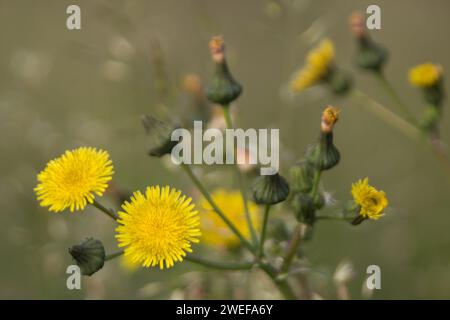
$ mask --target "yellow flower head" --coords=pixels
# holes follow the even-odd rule
[[[379,218],[384,215],[383,211],[387,206],[389,204],[384,191],[379,191],[369,184],[368,178],[363,179],[365,180],[360,180],[352,185],[352,189],[351,192],[355,202],[360,206],[360,214],[365,218],[373,219],[375,220]]]
[[[418,87],[427,87],[432,86],[436,84],[440,81],[442,74],[442,66],[431,63],[426,63],[413,67],[409,72],[409,80],[412,85]]]
[[[208,245],[226,247],[236,247],[240,243],[238,238],[234,235],[213,209],[206,199],[202,198],[199,202],[201,216],[202,242]],[[228,191],[223,189],[219,189],[212,192],[212,197],[218,207],[222,209],[224,213],[237,228],[246,239],[249,239],[250,235],[245,215],[245,209],[242,201],[242,197],[240,191]],[[254,226],[258,229],[260,222],[258,212],[258,206],[252,202],[248,202],[248,208]]]
[[[141,264],[146,267],[159,266],[162,270],[165,264],[166,268],[172,267],[176,261],[182,261],[187,252],[192,252],[191,244],[199,241],[200,234],[198,213],[194,208],[194,204],[191,204],[192,199],[185,196],[181,196],[181,192],[167,186],[162,188],[157,187],[147,187],[145,195],[138,191],[133,194],[130,202],[125,202],[122,206],[124,212],[119,212],[120,219],[117,221],[122,225],[116,228],[116,237],[119,243],[119,247],[126,247],[124,251],[125,256],[130,256],[132,262]]]
[[[86,204],[94,202],[94,194],[101,197],[107,187],[108,181],[112,179],[113,169],[112,162],[109,158],[109,154],[105,151],[86,147],[82,147],[71,151],[67,151],[60,157],[50,161],[44,170],[38,174],[37,178],[39,182],[34,190],[36,194],[41,206],[48,207],[50,211],[58,212],[70,208],[71,212],[85,208]]]
[[[325,38],[317,47],[310,51],[306,58],[306,62],[302,69],[299,70],[291,82],[290,86],[292,91],[297,92],[303,91],[305,89],[314,85],[322,79],[327,73],[329,69],[333,62],[335,56],[333,43],[329,40]]]

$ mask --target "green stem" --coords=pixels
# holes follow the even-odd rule
[[[193,172],[190,166],[186,164],[182,163],[181,166],[188,175],[199,190],[214,210],[231,230],[240,240],[243,245],[250,251],[255,254],[255,249],[252,244],[247,241],[241,233],[236,227],[226,216],[223,212],[217,205],[208,191],[203,185]]]
[[[421,132],[416,126],[412,124],[400,117],[396,114],[368,96],[368,95],[361,91],[354,89],[351,93],[353,97],[358,100],[363,99],[367,101],[364,103],[360,103],[360,105],[379,118],[390,125],[394,127],[400,131],[407,136],[414,140],[419,140],[421,136]]]
[[[280,272],[283,274],[288,272],[293,259],[296,255],[302,239],[302,227],[300,223],[298,223],[294,230],[289,246],[288,250],[285,256],[284,255],[283,263],[281,267]]]
[[[271,279],[285,299],[290,300],[297,300],[297,297],[288,283],[286,279],[282,279],[278,277],[278,273],[277,272],[271,265],[262,263],[259,266]]]
[[[264,245],[266,232],[269,214],[271,206],[270,204],[266,204],[264,213],[263,222],[261,233],[260,241],[259,246],[259,252],[258,256],[261,257],[265,256],[264,255]]]
[[[187,261],[201,265],[205,267],[223,270],[249,270],[253,268],[254,264],[254,263],[247,262],[249,263],[241,263],[223,262],[219,262],[207,260],[199,257],[191,256],[191,255],[184,258]]]
[[[98,209],[103,212],[116,221],[119,219],[119,215],[112,210],[107,208],[98,202],[94,199],[93,203],[90,205],[92,205]]]
[[[237,165],[236,156],[236,147],[233,151],[234,157],[234,163],[233,167],[235,171],[239,185],[241,195],[244,207],[245,215],[248,227],[253,243],[257,243],[258,239],[257,238],[256,231],[253,224],[250,214],[248,206],[248,200],[246,194],[245,186],[244,182],[243,177]],[[222,107],[226,123],[229,130],[234,128],[228,104]]]
[[[313,201],[315,201],[317,196],[320,182],[322,171],[320,170],[316,170],[314,174],[313,184],[311,192],[311,197]]]
[[[123,255],[124,251],[122,250],[115,253],[111,254],[105,256],[105,261],[113,260],[114,259],[122,255]]]
[[[397,93],[396,91],[381,71],[374,72],[374,73],[377,79],[381,85],[384,89],[388,93],[398,106],[407,118],[414,124],[416,124],[415,118],[414,117],[410,110],[403,101]]]
[[[350,221],[354,219],[355,218],[348,218],[340,216],[322,215],[320,216],[316,216],[316,220],[333,220],[346,221]]]

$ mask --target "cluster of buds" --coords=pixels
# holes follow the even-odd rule
[[[292,187],[291,198],[291,205],[296,215],[297,220],[308,225],[313,225],[316,220],[316,211],[322,208],[325,203],[325,196],[313,189],[318,187],[314,185],[314,177],[321,172],[332,168],[337,165],[340,160],[340,154],[333,142],[333,132],[334,126],[339,118],[339,109],[331,106],[329,106],[323,111],[320,126],[321,129],[319,141],[308,149],[305,155],[305,159],[298,162],[290,168],[290,183]]]

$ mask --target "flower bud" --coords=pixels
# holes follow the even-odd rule
[[[322,114],[321,129],[321,133],[319,142],[311,146],[306,153],[306,160],[313,165],[316,170],[328,170],[337,165],[340,160],[340,154],[333,142],[333,129],[335,124],[339,118],[339,109],[334,107],[328,106]]]
[[[220,37],[213,37],[209,45],[212,59],[215,64],[215,72],[213,80],[206,88],[206,96],[211,102],[226,106],[238,98],[242,91],[242,87],[232,76],[228,68],[224,53],[225,49],[223,38],[219,36]]]
[[[361,14],[356,12],[351,15],[350,20],[350,28],[353,34],[354,34],[359,46],[356,58],[356,61],[359,67],[370,70],[375,71],[381,71],[382,68],[387,60],[388,55],[387,50],[383,47],[375,43],[370,37],[365,28],[364,23],[364,18]]]
[[[308,225],[313,225],[315,221],[315,205],[311,195],[305,194],[300,193],[295,195],[292,199],[292,206],[294,210],[295,216],[298,222],[304,223]]]
[[[72,246],[69,250],[69,252],[80,268],[82,275],[86,275],[90,276],[101,269],[103,267],[105,259],[105,251],[102,242],[96,239],[92,238],[88,238],[81,243],[82,244]]]
[[[301,160],[293,165],[290,169],[290,182],[291,188],[293,193],[307,193],[311,191],[313,183],[314,172],[314,168],[312,167],[310,163],[305,160]]]
[[[352,86],[353,82],[351,76],[347,73],[335,67],[335,68],[330,71],[328,76],[326,80],[330,87],[333,93],[337,95],[343,95],[347,93],[348,93]]]
[[[256,178],[253,182],[251,187],[253,199],[255,203],[260,204],[276,204],[285,200],[289,193],[289,185],[285,178],[277,173],[273,175],[263,175]]]
[[[176,125],[169,125],[160,120],[150,116],[144,115],[142,119],[143,125],[147,132],[150,136],[151,140],[151,147],[149,153],[150,156],[161,157],[167,154],[170,154],[172,150],[176,145],[179,141],[172,141],[171,138],[172,132],[176,129],[180,127]]]

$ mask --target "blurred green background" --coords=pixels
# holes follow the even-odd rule
[[[140,269],[132,272],[123,267],[120,260],[109,262],[99,273],[82,279],[82,290],[69,291],[66,287],[66,266],[73,263],[66,249],[89,235],[104,241],[107,252],[115,251],[114,224],[103,215],[90,208],[80,213],[51,213],[38,205],[33,191],[37,174],[49,160],[81,144],[109,150],[115,166],[114,184],[125,190],[143,190],[147,185],[168,184],[192,194],[192,186],[186,177],[162,160],[146,157],[148,142],[140,122],[140,115],[156,113],[164,103],[176,119],[187,101],[180,84],[185,74],[196,73],[204,80],[210,79],[212,68],[207,45],[211,35],[224,34],[230,67],[245,89],[237,104],[237,122],[240,127],[280,128],[282,172],[317,138],[320,114],[326,103],[342,107],[342,117],[336,128],[335,141],[342,154],[341,164],[323,176],[324,186],[341,204],[350,198],[350,183],[367,176],[375,186],[386,191],[390,202],[390,210],[384,219],[354,227],[338,222],[321,222],[304,250],[314,271],[309,275],[314,291],[324,298],[337,298],[332,276],[337,265],[345,260],[353,264],[355,275],[348,287],[353,299],[367,298],[362,289],[368,264],[380,265],[382,274],[382,289],[372,293],[374,299],[450,299],[450,177],[425,144],[412,141],[347,98],[338,98],[317,87],[293,98],[286,94],[286,86],[294,70],[302,65],[305,54],[320,39],[328,37],[335,43],[338,65],[354,74],[356,86],[390,108],[394,107],[390,99],[369,74],[357,70],[353,62],[355,46],[348,29],[348,15],[355,10],[365,11],[369,4],[379,4],[382,11],[382,30],[371,32],[374,39],[388,48],[391,55],[385,73],[415,113],[420,114],[423,104],[419,92],[407,83],[407,71],[410,66],[427,61],[441,63],[444,69],[450,69],[450,47],[448,40],[450,2],[446,1],[308,1],[304,0],[216,1],[48,1],[0,0],[0,184],[1,231],[0,298],[53,299],[91,298],[96,299],[212,298],[277,298],[276,291],[263,275],[207,271],[187,262],[166,271]],[[66,30],[66,9],[71,3],[81,6],[82,31]],[[450,118],[446,112],[441,126],[443,141],[450,142]],[[112,206],[117,206],[110,196],[101,200]],[[223,185],[211,177],[210,186]],[[245,292],[249,282],[255,284],[250,292]],[[234,289],[227,286],[230,281],[236,284]]]

